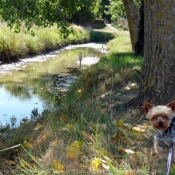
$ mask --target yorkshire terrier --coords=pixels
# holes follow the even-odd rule
[[[155,106],[147,102],[144,103],[144,113],[147,119],[149,119],[151,125],[156,131],[157,132],[154,137],[154,146],[155,152],[157,156],[163,156],[164,158],[163,152],[164,154],[164,147],[168,146],[168,148],[171,144],[173,139],[174,142],[175,140],[175,100],[173,100],[173,101],[164,106],[163,105]],[[173,162],[175,162],[175,146],[174,144],[173,151]]]

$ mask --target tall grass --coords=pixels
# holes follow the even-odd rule
[[[53,26],[49,28],[44,28],[33,26],[31,30],[35,33],[33,37],[30,32],[23,26],[20,33],[14,33],[14,31],[9,29],[6,24],[6,23],[1,22],[0,25],[0,60],[8,62],[17,60],[19,58],[24,58],[30,55],[33,55],[40,54],[47,51],[57,49],[69,44],[73,44],[84,43],[94,41],[105,41],[115,37],[113,36],[115,35],[98,32],[88,31],[81,27],[76,26],[72,26],[73,28],[73,33],[72,33],[66,38],[61,37],[61,36],[56,26]]]

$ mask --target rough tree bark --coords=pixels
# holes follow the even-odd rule
[[[138,15],[135,4],[134,4],[133,0],[122,0],[125,7],[127,19],[128,21],[129,30],[131,39],[132,49],[133,53],[135,50],[135,45],[138,39]]]
[[[145,15],[144,21],[144,60],[142,70],[141,79],[140,94],[140,98],[139,102],[141,103],[144,101],[149,101],[149,102],[153,101],[154,104],[166,104],[175,98],[175,9],[175,0],[144,0],[144,17]]]

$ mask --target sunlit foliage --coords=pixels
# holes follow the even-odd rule
[[[67,1],[61,0],[10,0],[2,0],[0,3],[0,12],[2,16],[3,19],[9,23],[7,24],[11,27],[15,27],[15,31],[18,32],[21,28],[22,21],[26,25],[28,29],[30,29],[32,25],[42,26],[46,27],[51,26],[56,23],[57,25],[60,29],[62,34],[66,35],[70,32],[68,20],[70,20],[72,16],[76,11],[80,10],[83,5],[81,1],[82,0],[65,0]]]

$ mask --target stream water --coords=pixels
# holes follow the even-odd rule
[[[81,61],[82,68],[98,62],[99,58],[103,54],[105,47],[101,44],[90,43],[88,44],[69,46],[64,48],[47,54],[25,59],[23,59],[16,63],[6,64],[0,65],[0,123],[2,126],[8,123],[12,120],[17,119],[17,126],[21,120],[25,118],[30,119],[32,110],[37,110],[40,115],[44,109],[54,110],[54,95],[50,89],[50,87],[53,77],[58,76],[58,78],[64,78],[65,75],[71,75],[75,80],[75,78],[70,71],[74,68],[79,68],[80,64],[79,62],[80,56],[82,59],[82,63]],[[67,87],[70,85],[68,83]]]

